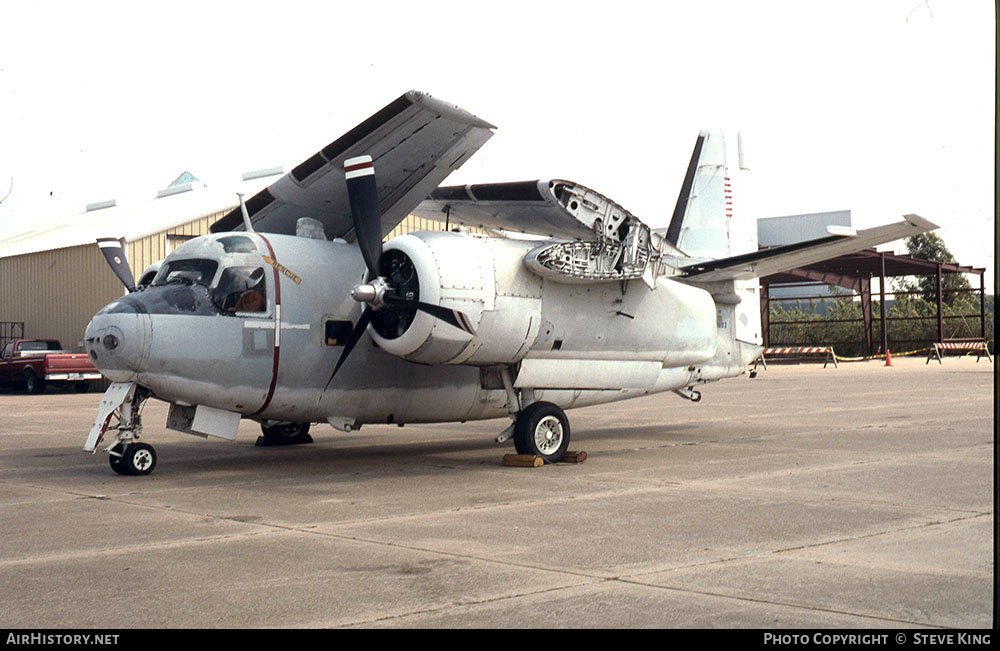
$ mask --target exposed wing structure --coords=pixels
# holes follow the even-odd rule
[[[378,191],[382,236],[386,235],[401,221],[453,171],[459,167],[493,135],[494,126],[459,108],[422,93],[412,91],[405,94],[298,166],[277,181],[248,200],[246,205],[254,230],[294,235],[299,217],[310,217],[322,223],[327,236],[353,239],[353,225],[344,173],[344,160],[361,155],[371,155],[378,170]],[[210,227],[213,232],[243,230],[242,213],[236,208]]]
[[[678,269],[693,282],[712,282],[726,280],[742,280],[766,276],[811,264],[936,229],[937,225],[919,216],[911,214],[905,215],[903,221],[863,230],[850,234],[835,234],[822,238],[763,250],[742,255],[706,261],[682,267]]]
[[[626,280],[647,277],[651,283],[651,261],[666,248],[675,255],[679,252],[623,207],[589,188],[566,180],[553,180],[440,187],[414,212],[420,217],[469,226],[539,235],[561,241],[545,243],[525,256],[527,266],[540,275],[561,283],[588,283]]]
[[[442,187],[435,190],[428,199],[420,204],[414,214],[420,217],[469,226],[527,233],[555,238],[588,241],[597,241],[606,229],[606,225],[619,224],[632,215],[625,209],[592,190],[568,181],[557,180],[549,181],[531,181]]]

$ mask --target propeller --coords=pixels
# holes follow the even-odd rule
[[[374,166],[371,156],[365,155],[346,160],[344,164],[348,194],[356,240],[368,270],[368,282],[355,287],[351,293],[353,299],[366,304],[361,316],[344,345],[344,349],[328,382],[327,387],[347,359],[376,313],[410,310],[419,310],[473,335],[475,331],[468,317],[462,313],[448,308],[415,300],[412,292],[404,292],[400,295],[404,283],[393,270],[386,274],[380,273],[379,265],[382,258],[382,233]]]
[[[135,291],[135,280],[124,252],[121,242],[116,238],[98,238],[97,242],[100,249],[109,264],[116,275],[122,282],[130,293]]]

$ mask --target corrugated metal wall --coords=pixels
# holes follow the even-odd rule
[[[110,271],[96,244],[86,245],[29,254],[0,259],[0,321],[19,321],[25,323],[25,336],[29,338],[54,338],[60,340],[65,349],[82,351],[81,343],[86,325],[97,310],[123,293],[122,285]]]
[[[123,289],[94,243],[78,246],[4,258],[0,258],[0,321],[25,322],[25,337],[59,339],[67,350],[82,351],[82,337],[91,317],[102,307],[123,294]],[[127,257],[137,280],[147,266],[165,257],[168,236],[196,236],[209,233],[209,227],[226,213],[219,212],[127,244]],[[416,230],[442,230],[444,223],[409,216],[394,229],[389,237]]]

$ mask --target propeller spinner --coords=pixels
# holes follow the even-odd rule
[[[383,252],[382,246],[381,217],[378,206],[378,194],[372,157],[366,155],[345,160],[345,175],[356,240],[368,270],[368,282],[355,287],[351,292],[353,299],[366,304],[362,314],[346,342],[342,353],[328,382],[327,387],[342,366],[374,317],[389,312],[409,310],[419,310],[473,335],[475,331],[468,317],[462,313],[448,308],[415,300],[412,292],[402,291],[401,284],[395,274],[387,270],[379,270]]]

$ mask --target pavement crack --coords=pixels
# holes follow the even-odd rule
[[[977,513],[942,521],[934,521],[921,524],[892,528],[875,532],[806,544],[797,546],[772,550],[770,554],[779,554],[796,551],[861,540],[897,533],[916,530],[958,522],[992,516],[990,513]]]
[[[655,589],[717,598],[742,602],[787,608],[855,617],[867,620],[909,625],[917,625],[938,628],[948,628],[948,627],[931,623],[849,611],[840,609],[826,608],[820,606],[801,604],[763,598],[756,598],[713,591],[696,590],[687,588],[654,584],[620,577],[614,581]]]

